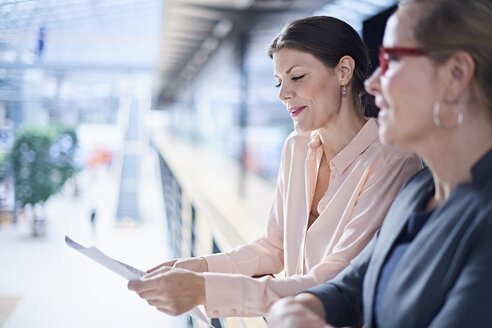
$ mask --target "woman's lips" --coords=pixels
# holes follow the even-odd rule
[[[295,106],[297,107],[292,107],[288,108],[289,113],[290,111],[290,116],[293,117],[294,117],[300,114],[306,107],[307,106]]]

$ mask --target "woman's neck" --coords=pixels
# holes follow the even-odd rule
[[[328,161],[341,151],[357,134],[367,121],[363,116],[355,112],[355,110],[345,115],[339,115],[336,119],[332,120],[325,126],[317,130],[320,136],[324,152]]]
[[[472,174],[471,170],[478,160],[486,154],[492,147],[492,125],[489,118],[464,121],[462,125],[454,130],[450,131],[441,131],[431,138],[428,138],[426,144],[415,150],[423,159],[431,171],[434,179],[435,189],[434,197],[431,201],[438,205],[446,200],[458,184],[465,183],[472,181]]]

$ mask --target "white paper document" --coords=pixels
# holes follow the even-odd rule
[[[65,241],[67,245],[102,265],[126,279],[130,281],[138,280],[147,273],[133,267],[129,265],[116,260],[106,255],[95,247],[86,247],[76,242],[69,237],[65,235]],[[199,308],[195,307],[186,313],[192,316],[202,322],[210,326],[209,321]]]
[[[138,279],[146,274],[145,272],[137,269],[131,266],[124,263],[118,261],[109,257],[103,253],[95,247],[91,247],[87,248],[74,241],[69,237],[65,235],[65,241],[67,245],[76,250],[109,269],[130,281]]]

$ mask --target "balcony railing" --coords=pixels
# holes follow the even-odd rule
[[[160,167],[170,244],[175,257],[199,256],[222,251],[226,251],[260,235],[264,227],[273,193],[274,186],[257,177],[246,175],[248,190],[245,195],[240,195],[238,185],[246,181],[238,181],[241,175],[240,168],[234,161],[221,158],[205,149],[176,140],[162,133],[154,133],[152,137],[153,142],[159,153]],[[260,317],[251,318],[213,318],[210,323],[215,327],[226,328],[263,328],[268,326],[264,318]],[[196,321],[188,319],[188,327],[200,327],[205,326]],[[255,199],[248,199],[249,195],[255,195]]]

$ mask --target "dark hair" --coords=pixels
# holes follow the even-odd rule
[[[348,24],[336,18],[327,16],[314,16],[294,21],[285,26],[282,30],[273,40],[268,48],[267,53],[273,59],[273,54],[283,48],[290,48],[308,52],[323,62],[327,67],[334,68],[343,56],[351,56],[355,62],[355,67],[353,77],[351,83],[351,88],[353,96],[354,104],[360,104],[363,110],[365,116],[372,117],[377,116],[378,110],[374,103],[374,97],[367,93],[364,87],[364,82],[369,71],[369,59],[366,46],[356,31]]]

